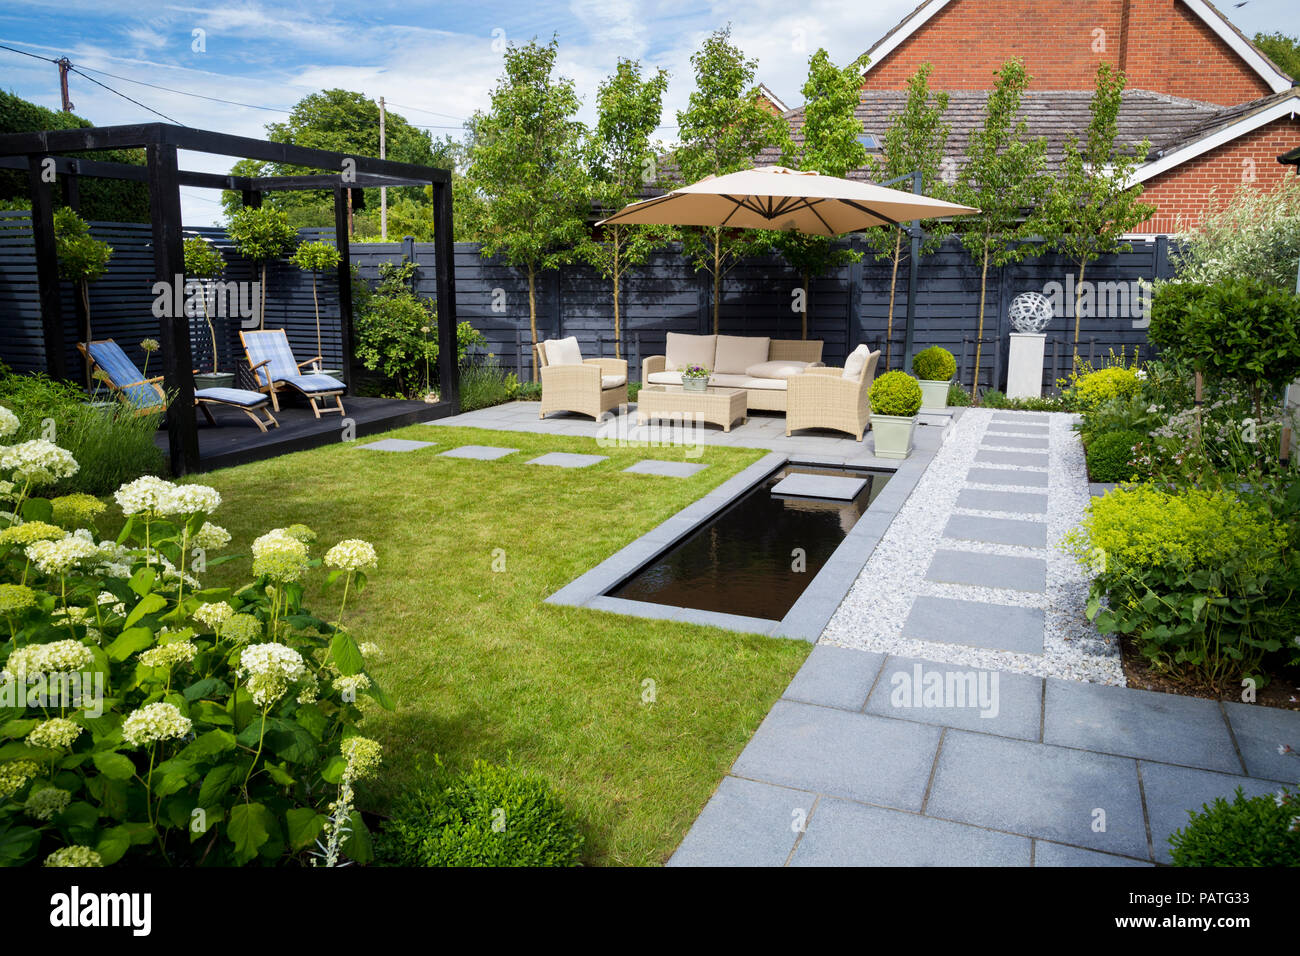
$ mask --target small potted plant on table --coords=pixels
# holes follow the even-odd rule
[[[871,426],[877,458],[904,459],[910,454],[917,415],[922,403],[921,387],[915,378],[902,371],[890,371],[876,379],[870,388]]]
[[[921,408],[925,410],[939,410],[947,407],[949,390],[956,371],[955,359],[951,352],[939,346],[931,346],[916,354],[913,359],[912,369],[918,380],[922,396]]]
[[[682,370],[682,385],[685,390],[699,392],[706,391],[711,374],[710,370],[700,365],[691,365]]]

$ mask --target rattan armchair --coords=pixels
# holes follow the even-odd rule
[[[540,373],[542,391],[539,420],[551,412],[567,411],[590,416],[598,422],[608,413],[628,403],[627,362],[623,359],[605,358],[583,359],[581,364],[548,365],[544,343],[538,343],[533,350]]]
[[[861,442],[872,418],[868,396],[880,355],[878,350],[869,354],[858,379],[845,379],[841,368],[812,367],[789,379],[787,388],[786,435],[790,436],[793,430],[808,428],[823,428],[846,432]]]

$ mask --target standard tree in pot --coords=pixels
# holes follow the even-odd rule
[[[949,390],[956,371],[956,362],[951,352],[939,346],[931,346],[916,354],[913,359],[912,369],[919,381],[919,385],[922,395],[922,408],[928,410],[946,409]]]
[[[876,457],[891,459],[904,459],[910,454],[917,417],[922,401],[922,391],[916,379],[902,371],[890,371],[873,381],[869,394],[872,415],[871,424]]]

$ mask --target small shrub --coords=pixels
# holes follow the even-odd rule
[[[514,373],[507,373],[494,361],[478,364],[471,364],[461,370],[459,383],[460,405],[462,411],[471,411],[505,403],[510,400],[512,390],[517,390],[517,383]]]
[[[950,384],[948,395],[948,405],[951,407],[969,407],[972,402],[970,393],[959,383],[955,382]]]
[[[951,352],[939,346],[931,346],[914,355],[912,366],[914,373],[919,379],[929,381],[949,381],[956,375],[956,364],[955,359]]]
[[[922,402],[922,393],[916,379],[902,371],[891,371],[877,378],[870,387],[869,398],[872,411],[876,414],[909,417],[918,413]]]
[[[399,798],[376,843],[378,859],[389,866],[577,866],[584,840],[569,812],[544,780],[515,769],[477,761],[468,773],[452,774],[440,765],[431,784]]]
[[[1174,866],[1229,866],[1233,867],[1300,866],[1300,831],[1291,827],[1300,810],[1295,795],[1288,794],[1280,800],[1269,794],[1246,798],[1239,786],[1231,803],[1220,797],[1198,811],[1189,811],[1190,823],[1168,837]]]
[[[1117,366],[1112,366],[1085,374],[1076,380],[1072,389],[1073,396],[1080,408],[1089,409],[1116,398],[1137,396],[1141,390],[1141,381],[1134,369]]]
[[[989,388],[981,394],[980,401],[981,406],[994,409],[1009,409],[1013,407],[1013,403],[1006,396],[1001,390]]]
[[[1119,482],[1132,479],[1135,475],[1134,460],[1136,456],[1134,449],[1146,440],[1146,436],[1139,432],[1131,430],[1110,431],[1096,436],[1087,444],[1086,453],[1088,472],[1094,482]]]

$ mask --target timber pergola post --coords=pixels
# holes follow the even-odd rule
[[[345,383],[351,386],[354,346],[347,202],[361,209],[362,188],[433,185],[441,400],[458,410],[456,319],[450,171],[367,156],[357,156],[160,123],[0,134],[0,168],[27,171],[46,361],[51,376],[66,379],[68,372],[53,221],[54,196],[49,171],[62,178],[63,202],[77,206],[79,178],[104,178],[146,183],[149,191],[156,279],[171,286],[184,272],[180,186],[238,191],[245,206],[260,206],[266,191],[323,189],[334,190],[340,326]],[[172,471],[180,476],[200,468],[188,315],[165,315],[160,321],[164,384],[171,403],[167,416]],[[320,174],[267,177],[225,175],[179,169],[178,154],[184,150],[328,171]],[[59,156],[63,153],[143,148],[146,166]]]

